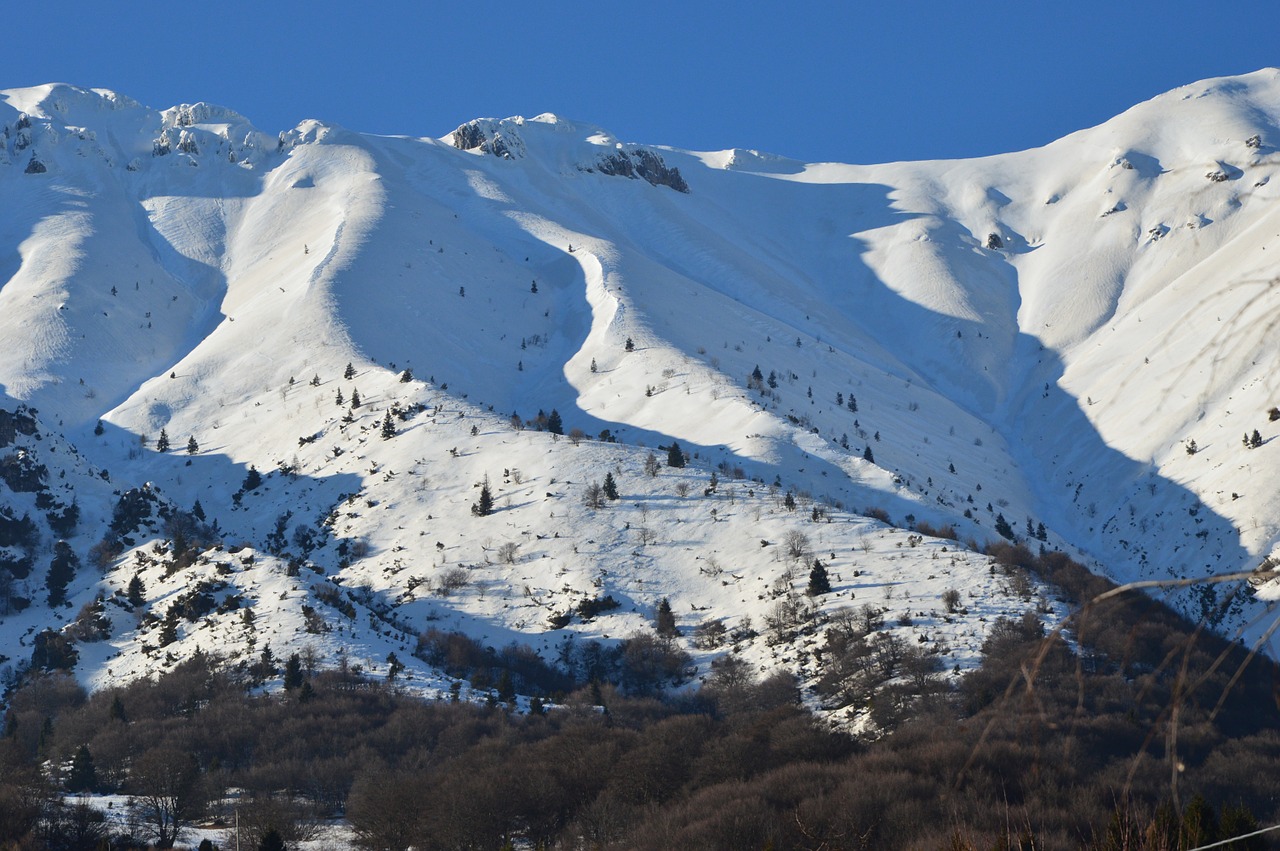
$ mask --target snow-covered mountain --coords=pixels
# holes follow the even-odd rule
[[[1273,475],[1280,402],[1274,341],[1280,245],[1280,70],[1188,85],[1037,150],[973,160],[872,165],[808,164],[754,151],[693,152],[620,142],[603,129],[549,115],[468,122],[441,139],[369,136],[312,120],[272,137],[226,108],[195,103],[157,112],[112,92],[53,85],[0,92],[0,536],[0,661],[26,662],[42,629],[68,627],[80,677],[92,685],[165,667],[200,646],[250,660],[269,644],[277,657],[304,647],[381,672],[391,651],[428,690],[448,683],[410,653],[424,628],[458,629],[495,646],[527,642],[553,659],[569,635],[613,641],[650,626],[659,600],[670,598],[685,646],[703,666],[727,648],[707,625],[718,619],[754,662],[811,673],[813,637],[781,642],[765,626],[788,600],[800,606],[813,557],[825,563],[835,590],[811,601],[825,615],[873,604],[902,632],[962,667],[972,663],[989,620],[1027,605],[971,546],[916,533],[954,526],[960,541],[982,543],[1004,534],[1077,554],[1116,580],[1192,577],[1257,567],[1280,539],[1280,479]],[[1213,619],[1226,633],[1263,634],[1269,585]],[[62,602],[48,603],[49,565],[69,547],[80,559]],[[1201,590],[1176,600],[1189,614],[1214,613],[1214,599]],[[582,601],[611,599],[618,609],[566,618]],[[617,481],[618,500],[590,498],[608,472]],[[665,466],[673,440],[690,459],[683,469]],[[487,478],[493,513],[471,511]],[[967,605],[949,614],[940,598],[959,589]]]

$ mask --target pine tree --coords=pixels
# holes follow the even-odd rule
[[[547,418],[546,428],[551,434],[563,435],[563,426],[561,416],[554,407]]]
[[[97,785],[97,779],[96,768],[90,751],[86,744],[81,744],[73,756],[70,769],[65,781],[65,787],[68,792],[85,792],[92,791]]]
[[[350,405],[351,409],[358,409],[362,403],[357,389],[353,388]]]
[[[336,392],[336,404],[341,407],[345,404],[345,399],[340,387]]]
[[[396,430],[394,422],[389,411],[388,411],[383,420],[380,433],[383,439],[392,439],[396,434]]]
[[[207,517],[202,505],[197,498],[193,505],[191,513],[196,519],[202,522],[206,521]]]
[[[102,421],[98,419],[93,432],[95,436],[102,436],[105,430]]]
[[[655,614],[655,631],[659,636],[672,637],[679,635],[675,617],[668,598],[663,597],[659,602]]]
[[[301,687],[303,680],[303,675],[301,659],[299,653],[293,653],[286,662],[283,679],[283,687],[288,691]]]
[[[809,577],[807,592],[810,596],[815,596],[830,593],[832,589],[827,571],[825,567],[820,560],[815,559]]]
[[[674,468],[683,468],[687,462],[685,456],[678,443],[674,440],[668,449],[667,465]]]
[[[1259,431],[1256,429],[1253,431],[1249,442],[1250,448],[1259,448],[1263,443],[1263,441]]]
[[[66,542],[60,540],[54,546],[54,555],[46,579],[46,583],[48,590],[48,604],[50,608],[60,605],[66,600],[66,587],[74,576],[79,564],[79,558]]]
[[[387,679],[389,683],[393,683],[398,676],[405,668],[404,664],[400,661],[395,653],[391,651],[386,658],[386,661],[388,666]]]
[[[997,533],[1009,540],[1014,540],[1015,535],[1010,525],[1002,514],[997,514],[995,521],[994,527]]]
[[[625,346],[624,347],[626,352],[633,352],[635,347],[634,343],[632,338],[628,337],[625,342]]]
[[[134,608],[141,606],[145,603],[145,586],[139,574],[134,574],[127,587],[126,595],[129,602]]]
[[[481,491],[477,502],[472,505],[471,510],[473,515],[481,517],[489,516],[493,510],[493,499],[487,474],[482,485]]]
[[[314,374],[310,382],[311,386],[320,386],[321,380],[318,374]]]
[[[789,490],[785,495],[783,503],[787,511],[796,511],[797,504],[793,494]]]
[[[352,363],[348,361],[343,374],[343,379],[350,380],[355,377],[356,371]]]
[[[271,827],[263,834],[258,846],[258,851],[286,851],[286,845],[280,833],[275,827]]]
[[[617,500],[619,496],[616,485],[616,482],[611,472],[607,472],[603,482],[603,490],[605,497],[611,500]]]
[[[242,484],[241,489],[246,492],[254,490],[260,486],[262,482],[261,475],[254,466],[251,465]]]
[[[157,451],[162,453],[170,451],[170,441],[166,430],[162,428],[156,444]]]
[[[874,463],[874,454],[869,444],[865,449],[863,455],[864,460],[870,463]]]
[[[195,455],[199,450],[199,445],[194,436],[190,436],[186,447],[188,454]]]
[[[406,368],[401,374],[399,379],[401,383],[408,383],[413,381],[413,375],[411,369]]]

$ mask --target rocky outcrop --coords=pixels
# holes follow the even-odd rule
[[[630,150],[621,149],[602,158],[594,168],[584,168],[586,172],[598,171],[603,174],[644,180],[655,186],[666,186],[679,192],[689,193],[689,187],[679,172],[678,168],[667,166],[660,155],[648,149],[637,148]]]
[[[452,144],[457,149],[471,151],[478,150],[483,153],[507,159],[516,159],[524,156],[524,146],[518,137],[500,128],[496,122],[477,119],[459,126],[452,134]]]

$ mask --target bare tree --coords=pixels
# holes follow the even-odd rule
[[[504,563],[513,565],[516,561],[520,544],[517,542],[504,542],[498,549],[498,557]]]
[[[605,506],[607,499],[603,488],[599,482],[593,482],[586,487],[584,492],[583,501],[585,506],[594,510],[599,509]]]
[[[153,834],[155,847],[172,848],[181,832],[204,805],[198,765],[193,755],[171,748],[154,748],[139,756],[130,769],[127,787],[133,794],[132,813]]]
[[[790,557],[797,560],[804,558],[809,551],[810,547],[810,540],[806,534],[797,530],[790,530],[784,537],[784,544],[787,552]]]

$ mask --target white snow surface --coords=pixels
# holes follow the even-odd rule
[[[1029,517],[1049,539],[1117,580],[1193,577],[1256,567],[1280,539],[1280,477],[1275,476],[1277,379],[1280,247],[1280,70],[1187,85],[1037,150],[971,160],[868,165],[808,164],[756,151],[691,152],[621,143],[605,130],[550,115],[473,122],[509,155],[454,148],[452,140],[371,136],[310,120],[274,138],[229,109],[199,103],[156,112],[116,93],[59,84],[0,92],[0,408],[35,407],[45,436],[0,450],[34,452],[83,511],[72,545],[83,557],[102,536],[118,492],[148,482],[179,508],[199,500],[228,546],[166,578],[159,530],[100,572],[85,561],[63,609],[44,606],[44,559],[21,588],[33,605],[0,618],[0,657],[23,662],[38,629],[63,626],[99,594],[111,600],[112,638],[79,645],[78,675],[91,687],[158,671],[200,647],[249,660],[268,642],[278,658],[309,644],[331,662],[340,652],[377,674],[391,651],[410,665],[407,682],[431,693],[449,683],[409,653],[422,628],[461,629],[493,645],[527,642],[552,657],[566,633],[612,641],[649,627],[657,601],[668,596],[700,669],[724,651],[693,648],[692,628],[715,617],[762,632],[738,648],[764,671],[781,665],[811,677],[813,643],[769,645],[763,628],[781,578],[803,593],[809,567],[786,556],[783,537],[799,529],[831,572],[835,591],[814,601],[825,614],[874,603],[902,635],[942,649],[948,669],[973,665],[990,620],[1024,609],[981,554],[953,541],[913,537],[912,521],[955,525],[962,540],[989,541],[999,513],[1023,536]],[[155,616],[203,578],[246,597],[255,622],[232,610],[181,623],[178,642],[157,648],[156,624],[118,600],[136,572]],[[681,173],[689,192],[601,172],[602,157],[647,150]],[[267,539],[284,512],[287,533],[328,520],[329,541],[293,576]],[[1268,586],[1221,621],[1222,631],[1251,641],[1267,629]],[[619,610],[554,631],[547,618],[604,593],[623,602]],[[510,419],[555,410],[584,440],[513,428]],[[644,457],[675,439],[693,458],[688,467],[644,474]],[[622,497],[601,510],[583,505],[584,488],[613,471]],[[384,440],[378,428],[391,405],[425,407]],[[488,518],[469,511],[487,475],[498,507]],[[355,620],[318,600],[326,588],[359,604]],[[950,587],[964,593],[968,614],[946,616],[939,598]],[[0,504],[37,516],[31,496],[0,489]],[[459,567],[469,582],[446,597],[429,591]],[[778,379],[768,397],[746,385],[755,366]],[[264,486],[232,502],[251,464],[264,474]],[[307,632],[304,605],[319,612],[331,631]],[[335,395],[363,398],[347,424]],[[896,528],[863,515],[884,509]],[[154,451],[162,427],[174,448]],[[1241,446],[1255,428],[1264,445]],[[1200,616],[1190,596],[1173,602]],[[497,551],[518,544],[512,564]]]

